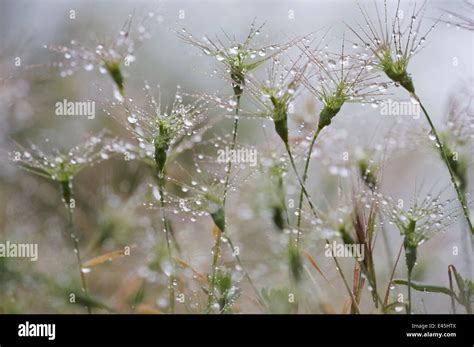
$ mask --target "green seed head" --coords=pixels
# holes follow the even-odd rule
[[[336,88],[336,92],[332,95],[324,97],[324,106],[320,114],[318,126],[319,131],[325,127],[330,125],[333,118],[338,114],[344,103],[347,99],[347,96],[345,92],[346,86],[344,82],[340,82]]]
[[[68,179],[66,180],[59,181],[60,183],[63,200],[67,207],[71,206],[72,196],[72,181]]]
[[[338,230],[345,244],[354,244],[355,242],[351,235],[350,236],[350,232],[345,224],[341,224],[340,226],[339,224]]]
[[[207,212],[210,214],[213,221],[218,228],[223,232],[225,231],[225,211],[222,202],[215,196],[208,193],[207,192],[204,196],[207,201],[208,205],[207,206]]]
[[[460,189],[463,192],[465,192],[467,187],[467,172],[468,162],[467,158],[463,155],[454,151],[451,147],[447,145],[447,141],[444,140],[443,147],[447,156],[449,165],[456,179]]]
[[[285,228],[285,225],[284,210],[281,205],[275,204],[272,208],[272,219],[274,224],[278,229],[281,233]]]
[[[66,161],[61,160],[58,166],[57,177],[57,181],[59,181],[61,189],[63,200],[66,206],[70,206],[72,198],[72,180],[73,174]]]
[[[289,143],[288,142],[288,132],[287,115],[286,110],[277,110],[273,113],[277,115],[279,119],[277,120],[274,119],[275,130],[285,144]]]
[[[382,58],[380,61],[380,65],[382,69],[389,78],[396,83],[398,83],[403,87],[409,92],[413,94],[415,91],[414,85],[412,79],[410,75],[407,71],[408,59],[404,56],[398,57],[394,60],[389,50],[388,49],[383,52]]]
[[[226,312],[230,310],[232,306],[239,297],[242,291],[236,284],[232,277],[232,273],[226,269],[218,269],[215,275],[214,286],[214,291],[212,294],[218,303],[220,312]],[[208,279],[211,283],[212,279],[212,276],[208,274]]]
[[[416,232],[416,220],[410,220],[406,226],[405,230],[404,247],[405,250],[406,264],[410,274],[415,265],[417,258],[417,250],[419,242],[421,241],[419,236]]]
[[[155,154],[154,156],[157,169],[159,176],[163,174],[167,158],[167,154],[170,146],[171,138],[171,130],[169,125],[162,120],[160,120],[158,124],[159,130],[158,134],[154,140]]]
[[[247,56],[247,51],[243,49],[241,45],[238,45],[236,54],[232,56],[228,56],[228,61],[227,63],[230,67],[230,75],[232,82],[234,93],[236,97],[241,96],[243,92],[243,88],[245,84],[245,74],[247,70],[245,63]]]
[[[371,189],[373,190],[377,185],[376,168],[367,161],[367,159],[363,158],[358,161],[358,166],[360,175],[365,184]]]
[[[288,105],[291,98],[291,93],[286,92],[281,96],[277,95],[279,94],[278,90],[270,88],[264,88],[264,93],[269,96],[272,106],[271,116],[275,126],[275,130],[285,144],[289,143],[288,142]]]
[[[124,93],[124,81],[122,73],[120,67],[120,62],[116,61],[106,61],[104,64],[105,68],[113,80],[117,87],[121,95],[125,94]]]
[[[288,248],[289,264],[290,269],[290,273],[292,277],[295,282],[299,282],[300,281],[303,268],[301,257],[296,245],[291,242]]]

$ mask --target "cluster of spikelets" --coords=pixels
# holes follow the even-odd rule
[[[367,288],[378,312],[400,312],[400,306],[412,313],[411,288],[447,294],[471,312],[472,282],[463,279],[453,266],[449,272],[454,275],[459,291],[412,282],[412,276],[420,246],[438,232],[445,231],[462,213],[472,233],[472,228],[467,207],[467,158],[452,159],[458,148],[473,140],[471,135],[460,142],[459,110],[453,109],[449,128],[439,135],[415,91],[414,79],[409,72],[410,61],[423,44],[434,25],[423,33],[421,26],[422,8],[414,7],[408,22],[400,17],[398,6],[392,18],[385,3],[383,15],[375,20],[361,7],[364,23],[349,28],[354,35],[354,43],[344,36],[335,53],[323,46],[327,35],[312,34],[295,38],[283,43],[264,46],[258,45],[258,37],[263,27],[252,24],[248,34],[242,41],[229,37],[198,40],[184,29],[177,34],[182,41],[196,47],[206,56],[212,57],[223,68],[222,77],[231,92],[226,95],[195,95],[185,93],[178,87],[172,102],[166,105],[162,102],[160,88],[143,84],[144,104],[140,104],[126,87],[123,65],[133,61],[137,44],[150,36],[142,21],[135,30],[131,17],[112,44],[102,42],[91,49],[73,40],[69,46],[50,46],[65,57],[65,61],[57,64],[65,77],[81,67],[88,71],[97,70],[109,76],[114,86],[114,101],[108,102],[105,112],[128,130],[133,140],[121,140],[105,132],[87,139],[85,143],[65,152],[54,150],[47,152],[35,145],[11,151],[11,159],[27,171],[58,183],[69,218],[69,227],[80,272],[83,296],[81,301],[88,309],[109,308],[88,292],[86,275],[90,267],[116,256],[99,256],[85,264],[79,252],[79,242],[73,217],[75,208],[73,181],[81,171],[113,156],[141,161],[151,168],[151,198],[144,196],[148,209],[159,212],[162,231],[157,239],[165,239],[165,265],[160,270],[166,275],[168,298],[164,307],[171,313],[177,312],[179,294],[186,286],[181,269],[192,270],[201,286],[205,301],[188,309],[196,312],[219,313],[236,311],[243,284],[253,291],[252,300],[260,311],[283,313],[305,311],[298,303],[299,295],[303,296],[302,281],[313,278],[304,264],[306,259],[326,282],[328,278],[308,251],[311,242],[321,241],[328,248],[332,240],[341,240],[345,246],[361,246],[365,255],[364,259],[354,258],[354,275],[347,276],[335,255],[330,257],[347,293],[351,313],[360,313],[363,289]],[[382,191],[384,160],[369,149],[359,150],[351,161],[337,172],[352,186],[337,188],[347,192],[339,196],[346,208],[327,209],[322,205],[321,189],[311,196],[306,184],[311,174],[310,165],[323,147],[320,143],[334,125],[335,118],[344,117],[346,104],[354,103],[379,107],[387,97],[387,88],[400,85],[422,107],[442,158],[448,168],[457,198],[443,202],[440,196],[417,199],[409,206],[402,206]],[[259,289],[253,274],[245,265],[244,257],[229,230],[229,215],[233,207],[226,200],[237,188],[263,172],[266,187],[264,203],[269,211],[269,220],[280,233],[283,246],[278,250],[287,260],[289,275],[288,287]],[[182,250],[175,232],[175,214],[185,221],[208,217],[214,222],[211,267],[207,275],[201,274],[180,258]],[[236,165],[229,160],[216,166],[216,159],[200,149],[230,147],[231,152],[247,148],[236,141],[242,117],[262,125],[266,136],[276,135],[269,150],[260,154],[258,166]],[[399,260],[394,265],[384,294],[374,263],[374,250],[378,234],[384,234],[385,224],[393,224],[402,235],[408,280],[393,279]],[[299,141],[300,130],[293,138],[292,128],[296,122],[294,107],[301,95],[314,99],[320,106],[317,118],[304,141]],[[214,111],[232,113],[233,129],[224,135],[216,135],[214,125],[216,120],[209,116]],[[389,302],[393,283],[408,286],[408,299],[403,302]],[[290,191],[298,193],[295,213],[289,211],[287,200]],[[237,271],[232,271],[223,259],[227,245]],[[183,165],[176,159],[186,154],[191,164]],[[322,310],[329,313],[333,310],[321,299]],[[348,42],[358,53],[348,54]],[[261,78],[258,70],[266,70],[266,76]],[[294,176],[297,185],[291,184],[288,178]],[[320,285],[315,285],[322,298]]]

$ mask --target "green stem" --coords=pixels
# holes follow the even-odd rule
[[[407,310],[407,314],[411,314],[412,301],[411,300],[411,286],[412,274],[412,270],[410,269],[408,269],[408,301]]]
[[[303,182],[299,176],[296,167],[290,147],[288,143],[285,143],[285,147],[289,156],[291,165],[294,171],[303,192],[307,200],[313,214],[316,219],[318,216],[314,206],[308,194]],[[360,313],[360,310],[356,300],[352,292],[344,275],[337,259],[335,256],[332,256],[335,262],[336,266],[345,286],[345,287],[349,294],[357,314]],[[326,240],[326,243],[329,244],[329,240]]]
[[[68,215],[68,226],[70,233],[70,237],[73,243],[73,249],[76,256],[77,263],[79,268],[81,283],[82,290],[88,298],[88,292],[87,285],[83,268],[78,239],[74,231],[73,210],[71,207],[71,203],[74,199],[73,196],[72,189],[69,185],[69,181],[66,182],[62,182],[63,188],[63,196],[67,211]],[[91,314],[92,312],[90,306],[86,305],[88,313]],[[69,188],[64,188],[67,186]]]
[[[235,108],[235,114],[233,128],[233,135],[231,145],[231,151],[232,153],[235,149],[236,145],[236,140],[239,122],[240,96],[237,96],[237,100]],[[224,187],[223,204],[225,208],[225,206],[230,179],[231,174],[232,164],[230,160],[229,160],[227,164],[226,171],[226,175]]]
[[[367,268],[361,261],[359,264],[368,282],[372,289],[371,293],[373,298],[374,298],[375,307],[378,308],[376,304],[380,304],[383,310],[384,304],[384,303],[381,298],[381,297],[378,292],[377,287],[376,281],[375,274],[371,273]]]
[[[217,264],[219,256],[220,250],[220,245],[221,237],[220,231],[216,237],[215,243],[213,249],[213,259],[211,267],[211,273],[212,273],[210,286],[208,296],[208,300],[207,311],[210,312],[214,295],[215,281],[217,270]],[[233,125],[233,129],[231,147],[232,152],[235,148],[236,144],[236,140],[239,122],[239,118],[238,116],[240,104],[240,96],[237,96],[237,102],[235,108],[235,116]],[[230,180],[232,165],[231,161],[228,161],[226,168],[226,174],[224,186],[223,203],[223,207],[225,208],[226,199]],[[224,233],[225,233],[225,230],[219,230]],[[228,239],[227,233],[225,234]]]
[[[356,299],[353,294],[347,281],[344,274],[343,273],[338,260],[336,256],[332,254],[332,257],[336,265],[338,271],[340,275],[346,289],[350,297],[356,313],[360,315],[360,309]],[[326,239],[326,243],[330,245],[329,240]]]
[[[305,164],[304,171],[302,179],[304,185],[306,183],[308,170],[314,144],[319,134],[322,129],[318,128],[315,132],[314,134],[305,160]],[[300,191],[298,211],[297,226],[298,233],[296,239],[296,246],[298,250],[301,231],[300,231],[302,212],[303,197],[304,193],[303,189],[300,190]]]
[[[449,284],[451,292],[450,296],[451,300],[452,313],[455,314],[456,314],[455,300],[454,295],[454,289],[452,277],[452,265],[451,265],[449,266],[448,267],[448,272]]]
[[[225,236],[228,242],[233,254],[245,277],[249,283],[257,297],[257,301],[262,305],[266,304],[265,303],[260,294],[253,281],[242,263],[242,262],[238,253],[231,240],[226,233]]]
[[[292,168],[296,176],[302,190],[309,204],[314,217],[318,219],[318,215],[314,206],[306,189],[304,184],[299,175],[297,171],[296,165],[288,142],[286,142],[285,145],[286,150],[288,154]]]
[[[436,142],[443,160],[447,167],[450,175],[451,181],[456,191],[457,197],[461,205],[463,212],[463,214],[468,224],[471,234],[474,235],[474,229],[469,216],[469,211],[468,211],[466,202],[460,188],[457,183],[446,153],[443,145],[439,137],[435,127],[428,113],[417,95],[413,93],[413,97],[418,101],[421,108],[430,126],[432,132],[435,137]]]
[[[207,312],[210,313],[214,299],[215,281],[216,281],[217,271],[217,264],[219,256],[221,237],[221,231],[219,230],[216,236],[215,244],[213,248],[213,259],[211,267],[211,274],[212,272],[211,278],[210,289],[209,287],[208,297]],[[217,226],[215,228],[219,229]]]
[[[286,204],[285,191],[283,187],[283,178],[281,174],[280,174],[278,178],[278,185],[280,197],[280,202],[284,210],[286,219],[287,226],[291,225],[290,224],[290,220],[288,210]]]
[[[170,235],[170,231],[168,227],[168,223],[165,210],[164,191],[164,178],[159,176],[158,180],[158,184],[160,196],[160,202],[162,213],[162,221],[164,226],[164,230],[166,238],[167,250],[169,259],[171,266],[171,273],[169,277],[168,286],[170,306],[170,312],[175,314],[175,291],[174,287],[175,277],[175,272],[176,268],[172,253],[171,240]]]
[[[247,280],[255,293],[260,304],[265,304],[259,292],[247,271],[246,270],[235,248],[231,239],[226,230],[222,231],[227,240],[230,247],[233,255],[241,269],[244,274],[244,276]],[[240,99],[240,95],[236,95],[237,100],[235,108],[235,115],[233,129],[233,134],[231,146],[231,149],[234,150],[236,145],[236,140],[239,122],[239,117]],[[223,206],[225,208],[226,199],[230,180],[232,166],[230,160],[227,165],[225,183],[224,187]],[[215,240],[217,245],[218,241],[220,246],[220,236],[218,237],[219,241]]]
[[[390,287],[392,284],[392,283],[395,273],[403,248],[403,243],[402,243],[399,250],[397,257],[393,266],[389,281],[388,282],[383,304],[384,311],[385,310],[387,305],[390,293]]]

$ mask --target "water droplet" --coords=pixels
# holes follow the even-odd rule
[[[132,124],[136,124],[138,120],[137,116],[134,114],[130,114],[132,115],[128,116],[127,121]]]
[[[124,102],[122,101],[124,100],[122,95],[119,90],[115,89],[114,90],[113,94],[115,99],[120,102]]]
[[[398,305],[396,306],[395,307],[395,311],[397,312],[401,312],[403,309],[403,305]]]

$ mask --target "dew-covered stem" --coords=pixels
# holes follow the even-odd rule
[[[170,312],[173,313],[175,312],[175,292],[174,288],[175,278],[175,269],[176,271],[175,263],[172,252],[170,233],[171,231],[168,226],[169,226],[165,211],[164,188],[164,181],[163,177],[158,177],[158,185],[160,197],[160,204],[162,212],[162,219],[166,241],[168,255],[171,267],[171,272],[169,276],[168,286],[170,307]]]
[[[469,227],[472,236],[474,233],[474,229],[471,221],[469,216],[469,212],[467,208],[467,204],[459,186],[456,181],[456,179],[452,169],[449,163],[449,159],[435,127],[427,111],[416,94],[413,94],[413,96],[418,102],[430,126],[432,134],[434,135],[437,146],[440,152],[441,156],[447,167],[450,175],[451,181],[456,191],[457,197],[461,205],[463,212],[463,214]]]
[[[286,142],[285,145],[286,150],[290,160],[290,163],[294,172],[296,176],[302,191],[306,198],[313,214],[315,218],[318,218],[318,215],[314,206],[307,191],[303,182],[298,173],[290,147],[288,142]]]
[[[64,201],[68,216],[68,224],[69,236],[73,243],[73,249],[76,256],[77,263],[79,268],[81,283],[81,289],[87,297],[88,295],[88,291],[80,251],[78,239],[75,233],[74,227],[73,214],[73,207],[74,198],[72,188],[72,183],[69,179],[65,181],[61,181],[61,189]],[[86,304],[87,310],[90,315],[92,312],[90,306]]]
[[[245,277],[251,286],[257,297],[257,299],[261,304],[265,303],[261,297],[259,292],[250,276],[246,270],[231,239],[226,230],[222,230],[223,233],[231,249],[232,253]],[[233,126],[233,131],[231,147],[232,151],[235,149],[236,143],[237,134],[239,122],[239,115],[240,101],[241,95],[237,94],[236,95],[235,116]],[[225,206],[230,179],[232,166],[232,163],[229,161],[227,165],[226,172],[226,176],[225,180],[223,202],[223,207],[225,210]],[[218,238],[220,243],[220,235]],[[218,240],[216,240],[217,245]]]
[[[378,292],[376,282],[375,273],[372,277],[372,274],[368,269],[366,265],[362,262],[359,263],[363,272],[366,277],[367,281],[368,281],[371,288],[371,292],[375,306],[375,308],[378,308],[378,304],[380,304],[383,309],[384,305],[384,302],[383,302],[381,297]]]
[[[220,252],[221,233],[225,233],[227,239],[229,239],[228,235],[225,232],[225,227],[222,231],[216,226],[219,230],[217,231],[216,236],[215,243],[213,247],[213,258],[211,268],[211,281],[208,296],[208,300],[207,311],[210,312],[213,301],[214,293],[215,281],[217,270],[217,264]],[[234,119],[232,137],[231,147],[231,151],[235,150],[237,134],[239,122],[239,116],[238,118],[240,103],[240,95],[236,95],[235,115]],[[222,203],[222,206],[225,210],[225,206],[230,180],[232,165],[231,161],[228,161],[225,172],[226,171],[224,187],[224,191]]]
[[[311,158],[312,152],[314,145],[315,142],[322,128],[318,127],[314,134],[305,159],[305,163],[304,172],[302,178],[303,184],[305,184],[307,179],[307,175]],[[300,231],[302,212],[303,198],[304,192],[302,188],[300,191],[298,211],[297,224],[297,229],[298,231],[295,242],[297,248],[297,250],[299,246],[299,242],[301,231]]]
[[[239,255],[230,238],[229,239],[226,233],[226,237],[229,245],[230,246],[235,258],[243,273],[245,278],[246,278],[253,290],[256,295],[258,302],[262,305],[264,305],[264,302],[259,292],[250,276],[243,265]]]
[[[216,225],[215,229],[218,229],[216,233],[215,243],[213,247],[213,258],[211,268],[211,278],[209,288],[208,297],[207,312],[210,313],[211,311],[214,298],[215,285],[217,273],[217,265],[220,252],[221,232],[222,232]]]
[[[360,309],[355,298],[343,273],[338,260],[336,256],[332,255],[332,257],[336,265],[337,270],[339,273],[346,289],[351,299],[353,305],[355,309],[355,313],[360,314]],[[328,239],[327,241],[326,239],[326,244],[330,244]]]
[[[232,138],[231,147],[231,153],[235,150],[237,134],[239,123],[239,117],[240,99],[241,95],[237,95],[236,97],[235,114],[233,126]],[[227,192],[229,187],[232,165],[231,161],[228,161],[226,169],[226,175],[224,187],[224,188],[223,204],[225,208],[225,204],[227,196]]]
[[[412,273],[412,269],[408,269],[408,275],[407,273],[408,281],[408,286],[407,291],[408,289],[408,302],[406,312],[407,314],[411,314],[412,301],[411,298],[411,289]]]
[[[403,247],[403,242],[400,246],[398,254],[394,264],[392,268],[391,274],[389,279],[387,288],[385,293],[383,305],[384,308],[384,310],[387,305],[389,297],[390,291],[395,273],[397,267],[402,253]]]

